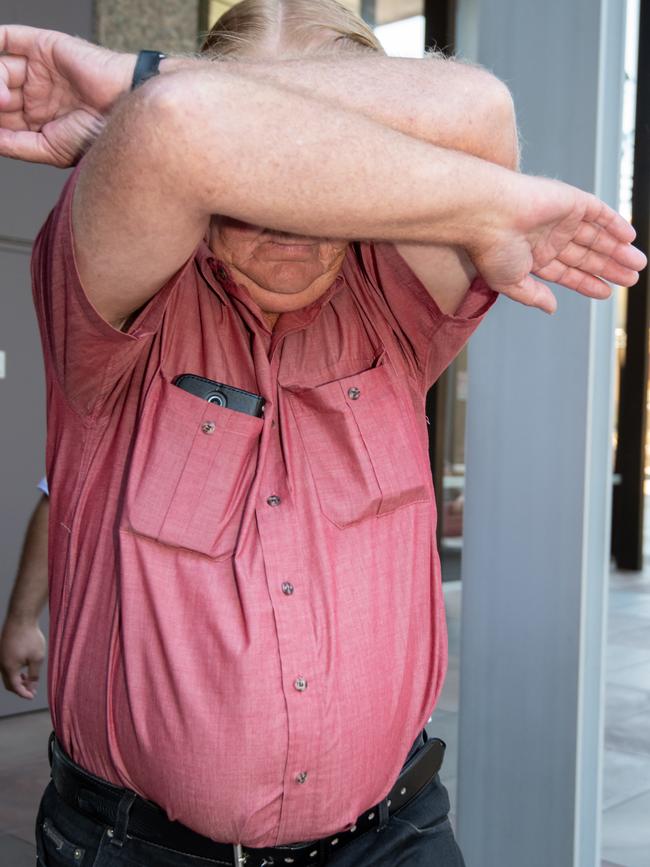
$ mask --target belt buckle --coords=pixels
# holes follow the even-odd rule
[[[248,854],[243,852],[243,848],[241,844],[233,844],[234,862],[235,867],[240,867],[240,865],[244,865],[248,859]]]

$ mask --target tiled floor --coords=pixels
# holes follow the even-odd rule
[[[611,580],[609,629],[603,807],[603,867],[650,867],[650,572],[638,574],[614,573]],[[50,724],[48,712],[37,712],[0,720],[0,867],[34,867],[33,824],[39,799],[48,779],[46,747]],[[445,586],[449,633],[450,659],[448,676],[429,731],[446,740],[448,746],[442,778],[449,789],[453,812],[456,798],[457,735],[461,582],[447,582]]]

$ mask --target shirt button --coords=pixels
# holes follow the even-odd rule
[[[297,691],[302,692],[306,690],[308,685],[306,680],[302,677],[298,677],[294,682],[294,686]]]
[[[293,594],[294,590],[294,586],[289,582],[284,582],[282,585],[282,591],[285,595],[289,596]]]
[[[302,771],[296,775],[296,782],[300,784],[304,784],[307,780],[308,774],[306,771]]]
[[[228,274],[227,272],[223,266],[219,266],[217,269],[217,275],[220,280],[224,280],[228,278]]]
[[[359,388],[357,387],[352,387],[348,389],[348,395],[351,400],[357,400],[360,396],[361,392]]]
[[[216,426],[214,422],[210,421],[202,424],[201,429],[204,434],[211,434],[215,432]]]
[[[281,500],[279,496],[275,495],[272,495],[268,497],[266,502],[270,506],[278,506],[281,502]]]

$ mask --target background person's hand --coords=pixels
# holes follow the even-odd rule
[[[0,671],[5,688],[26,699],[33,699],[36,693],[36,685],[38,681],[41,665],[45,656],[46,644],[45,638],[37,623],[25,623],[16,621],[8,617],[5,622],[0,639]]]
[[[622,286],[632,286],[638,281],[638,272],[648,264],[645,255],[630,244],[636,237],[635,231],[623,217],[596,197],[562,182],[512,173],[513,195],[509,189],[503,199],[509,204],[497,203],[494,213],[485,213],[485,219],[489,222],[477,236],[482,240],[468,251],[476,268],[491,287],[516,301],[553,313],[558,305],[549,287],[538,278],[559,284],[592,298],[605,299],[612,293],[607,281]]]
[[[116,53],[63,33],[18,25],[7,25],[0,28],[0,156],[64,167],[74,165],[103,129],[104,117],[121,93],[129,89],[135,63],[135,55]]]

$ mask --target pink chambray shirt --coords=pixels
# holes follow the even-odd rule
[[[425,392],[461,349],[496,296],[477,278],[456,315],[444,315],[391,244],[352,244],[339,277],[322,298],[298,312],[282,315],[272,332],[246,290],[235,284],[205,245],[145,307],[127,333],[117,331],[99,316],[85,295],[75,268],[70,217],[74,175],[37,239],[33,259],[34,296],[44,345],[48,406],[47,475],[51,492],[49,697],[55,731],[65,750],[82,768],[159,804],[168,816],[213,839],[256,847],[315,839],[351,826],[357,816],[387,794],[439,695],[446,668],[446,633],[424,408]],[[263,420],[211,404],[171,384],[182,373],[193,373],[263,395],[266,403]]]

